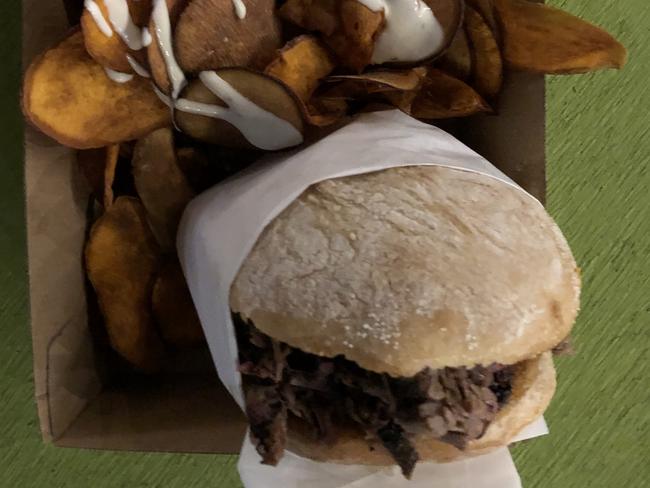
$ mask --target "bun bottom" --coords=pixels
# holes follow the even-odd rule
[[[422,461],[449,462],[463,458],[484,454],[501,447],[507,446],[518,433],[535,420],[545,411],[550,402],[555,391],[556,383],[555,371],[551,352],[546,352],[536,358],[524,361],[518,364],[515,372],[511,397],[480,439],[472,440],[464,452],[451,445],[432,438],[426,431],[411,438]],[[380,443],[370,444],[362,432],[350,427],[339,427],[335,431],[335,442],[329,443],[315,440],[308,425],[303,421],[294,418],[289,421],[288,449],[298,455],[310,459],[341,464],[388,465],[396,464]]]

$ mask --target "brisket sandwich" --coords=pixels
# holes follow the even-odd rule
[[[485,452],[508,444],[519,432],[543,413],[554,394],[556,382],[551,352],[568,336],[579,307],[579,274],[567,242],[542,205],[517,188],[484,175],[442,167],[423,166],[390,169],[374,173],[325,181],[309,188],[264,230],[239,272],[231,288],[231,305],[239,349],[239,362],[252,438],[265,463],[277,464],[286,448],[301,456],[329,462],[384,465],[397,463],[408,478],[419,460],[448,461]]]

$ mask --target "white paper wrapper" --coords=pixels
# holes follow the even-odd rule
[[[236,274],[264,228],[309,186],[323,180],[377,171],[391,167],[422,165],[440,165],[479,173],[519,188],[515,183],[479,155],[442,130],[420,122],[396,110],[362,115],[353,122],[306,149],[269,157],[246,172],[203,193],[189,205],[182,220],[178,240],[179,255],[220,379],[243,409],[241,378],[237,370],[237,346],[229,306],[229,291]],[[243,447],[239,467],[246,488],[309,486],[313,488],[356,487],[438,487],[507,488],[520,486],[519,478],[507,449],[473,459],[447,464],[420,463],[412,481],[407,483],[393,468],[345,466],[310,461],[289,453],[277,469],[264,466],[247,440]],[[524,435],[528,438],[548,433],[543,420],[530,427]]]

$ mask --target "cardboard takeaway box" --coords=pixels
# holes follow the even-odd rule
[[[74,151],[63,147],[28,126],[25,133],[25,168],[31,319],[33,342],[35,391],[42,434],[45,441],[66,447],[128,450],[227,453],[239,453],[246,420],[219,382],[207,350],[171,359],[165,372],[155,377],[136,376],[125,368],[110,350],[84,274],[82,252],[88,226],[89,190],[77,170]],[[545,193],[545,129],[544,82],[543,76],[509,75],[500,103],[498,116],[480,116],[441,125],[485,157],[536,197],[543,201]],[[24,37],[23,54],[24,65],[62,36],[79,15],[83,0],[23,0]]]

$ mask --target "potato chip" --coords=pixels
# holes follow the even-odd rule
[[[376,92],[384,90],[372,89],[375,84],[389,89],[406,90],[414,90],[419,87],[422,80],[426,75],[426,68],[419,67],[415,68],[402,70],[384,70],[372,71],[359,75],[338,75],[329,77],[328,80],[350,80],[368,85],[369,93]]]
[[[470,49],[468,37],[465,29],[460,29],[448,49],[436,64],[440,69],[461,80],[466,81],[470,78],[472,71],[472,57]]]
[[[91,57],[101,65],[121,72],[132,73],[133,69],[127,59],[127,54],[138,57],[142,55],[129,50],[128,46],[116,32],[109,36],[102,31],[89,10],[84,8],[80,23],[84,36],[86,48]],[[146,25],[149,19],[151,10],[151,0],[127,0],[129,11],[135,25],[142,26]],[[104,0],[94,0],[105,20],[111,19]],[[138,59],[141,63],[144,58]]]
[[[523,0],[494,0],[503,39],[503,54],[506,65],[515,69],[537,73],[560,74],[581,73],[610,68],[621,69],[624,65],[628,56],[625,47],[607,32],[566,12],[546,5]]]
[[[25,115],[39,129],[62,144],[78,149],[101,147],[140,137],[154,129],[170,123],[169,109],[157,98],[148,81],[138,77],[127,83],[117,83],[108,78],[103,68],[92,59],[86,52],[81,31],[77,31],[35,60],[29,68],[24,79],[22,102]]]
[[[465,0],[466,4],[476,10],[483,18],[490,28],[495,39],[500,43],[501,36],[500,35],[500,29],[498,23],[495,9],[494,0]]]
[[[194,197],[194,193],[178,164],[174,144],[172,130],[168,128],[161,128],[140,139],[135,146],[132,164],[134,180],[137,192],[146,210],[147,216],[152,230],[162,248],[166,250],[174,249],[177,230],[182,214],[188,202]]]
[[[307,119],[310,124],[317,127],[326,127],[336,123],[343,119],[347,115],[348,107],[346,100],[339,98],[335,99],[324,97],[313,97],[310,101],[307,107]]]
[[[196,73],[206,70],[213,70],[226,67],[244,67],[263,70],[275,56],[276,50],[283,46],[280,23],[275,14],[275,0],[246,0],[246,15],[242,19],[237,16],[232,0],[189,0],[188,4],[181,14],[175,29],[174,45],[177,59],[180,66],[186,73]]]
[[[382,11],[374,12],[356,0],[341,0],[337,2],[330,0],[289,0],[280,8],[279,13],[281,17],[305,29],[324,33],[325,41],[335,53],[342,65],[355,71],[360,72],[370,64],[376,39],[384,26],[384,15]]]
[[[189,347],[203,343],[205,340],[202,328],[181,268],[176,256],[165,259],[159,270],[153,289],[152,300],[153,313],[161,335],[166,344],[176,347]]]
[[[239,68],[217,70],[218,76],[230,85],[241,95],[262,109],[286,121],[302,133],[304,128],[302,104],[289,89],[275,79],[263,74]],[[181,130],[188,135],[198,140],[212,144],[219,144],[227,147],[255,149],[254,147],[235,126],[224,120],[185,112],[178,110],[176,114],[176,123]],[[182,98],[209,105],[226,106],[224,102],[212,92],[199,80],[194,80],[187,86],[182,94]]]
[[[478,93],[471,87],[462,81],[452,77],[437,69],[430,69],[420,89],[412,91],[387,93],[385,95],[388,100],[403,111],[417,118],[424,119],[443,119],[468,116],[480,112],[490,111],[490,108]]]
[[[312,36],[304,35],[293,39],[278,52],[276,58],[265,68],[265,73],[285,83],[303,102],[307,102],[323,78],[330,74],[335,66],[334,61],[328,49],[324,47],[320,41]]]
[[[151,311],[151,299],[154,281],[159,264],[159,249],[147,223],[144,208],[138,199],[120,196],[93,225],[85,250],[85,259],[88,276],[96,292],[112,347],[133,366],[147,372],[155,371],[160,365],[165,352],[163,343],[156,330]]]
[[[481,95],[488,99],[494,99],[500,91],[503,83],[503,66],[500,50],[490,28],[481,15],[471,7],[467,6],[465,12],[466,29],[470,44],[473,57],[472,84]]]
[[[327,37],[334,35],[340,28],[340,18],[337,6],[337,0],[288,0],[279,8],[278,13],[280,17],[290,22],[307,30],[320,32]]]
[[[357,0],[340,0],[340,15],[342,22],[342,29],[340,33],[329,38],[329,43],[341,60],[343,64],[352,69],[360,72],[371,63],[376,40],[384,28],[385,20],[383,11],[374,12]]]

